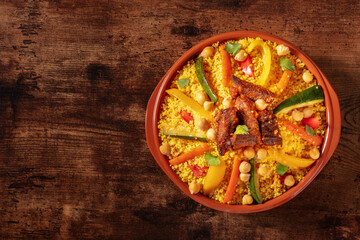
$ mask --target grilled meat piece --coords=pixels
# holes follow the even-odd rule
[[[280,136],[279,135],[279,130],[276,117],[272,112],[265,110],[261,111],[258,111],[258,119],[260,123],[260,126],[262,138],[263,143],[267,145],[280,145],[282,144],[282,140]]]
[[[257,136],[249,134],[246,134],[242,135],[233,135],[231,138],[232,149],[237,150],[244,147],[248,146],[252,146],[256,145],[257,141]]]
[[[261,86],[257,85],[251,83],[240,79],[234,76],[232,76],[233,82],[233,87],[237,90],[239,94],[242,94],[246,96],[252,100],[255,101],[258,99],[263,99],[265,102],[270,103],[272,102],[274,97],[276,95],[267,89]],[[233,88],[230,92],[231,96],[236,96],[236,94]]]
[[[227,151],[231,149],[231,141],[230,139],[231,135],[234,131],[239,122],[236,112],[236,108],[232,107],[233,108],[223,109],[225,110],[220,110],[217,114],[215,122],[215,130],[216,134],[215,139],[217,144],[217,148],[218,150],[220,155],[223,156],[226,152]]]
[[[248,127],[249,131],[249,134],[256,136],[257,140],[260,141],[260,135],[259,124],[257,120],[257,114],[256,110],[255,103],[248,98],[243,95],[240,95],[242,96],[236,98],[235,105],[237,109],[241,119],[242,119],[244,124]]]

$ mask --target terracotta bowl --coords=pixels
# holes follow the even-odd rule
[[[303,52],[292,44],[278,37],[265,33],[253,31],[238,31],[234,32],[230,32],[218,35],[207,39],[194,46],[178,59],[161,80],[158,84],[148,102],[146,116],[146,137],[148,146],[153,156],[158,164],[165,173],[184,193],[194,200],[208,207],[221,211],[236,213],[251,213],[265,211],[280,206],[296,196],[309,185],[325,166],[334,152],[339,142],[341,127],[341,118],[339,102],[338,98],[334,90],[325,76],[312,60]],[[187,184],[181,181],[174,171],[170,167],[167,157],[161,154],[159,150],[161,143],[158,134],[157,124],[163,100],[165,96],[165,90],[169,88],[171,82],[175,77],[177,73],[185,64],[189,60],[194,58],[201,52],[204,47],[211,45],[216,42],[223,42],[229,40],[245,38],[246,37],[260,37],[265,40],[269,40],[281,44],[288,46],[293,54],[304,62],[309,70],[313,73],[319,83],[322,87],[325,97],[327,128],[323,145],[321,151],[321,156],[311,168],[302,181],[279,197],[268,201],[262,204],[244,205],[234,205],[224,204],[211,199],[199,193],[195,195],[190,194]]]

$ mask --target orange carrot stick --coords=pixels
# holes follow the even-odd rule
[[[292,74],[292,71],[288,70],[285,70],[283,73],[281,78],[277,84],[277,87],[280,91],[281,89],[284,90],[287,86],[288,84]]]
[[[224,199],[225,204],[226,203],[232,200],[235,190],[237,182],[239,177],[240,171],[239,172],[240,161],[239,157],[235,157],[234,159],[232,172],[231,175],[228,187],[227,188]]]
[[[225,49],[225,45],[223,44],[221,45],[220,46],[220,50],[222,58],[222,67],[223,79],[223,83],[226,87],[228,85],[231,79],[232,68],[231,65],[231,59],[230,55]]]
[[[277,87],[280,91],[281,89],[284,90],[286,88],[292,75],[292,71],[288,70],[285,70],[283,73],[283,74],[277,85]],[[290,58],[291,61],[296,68],[296,62],[292,59]]]
[[[312,136],[306,133],[306,131],[304,127],[301,127],[291,123],[287,121],[282,121],[281,124],[285,126],[287,129],[300,137],[305,140],[309,142],[313,145],[315,146],[319,146],[322,144],[323,140],[323,138],[322,137],[318,135]]]
[[[194,148],[188,152],[182,154],[177,157],[170,160],[169,163],[172,165],[177,165],[185,162],[195,157],[203,154],[208,151],[209,151],[209,145],[206,143],[201,143],[200,145]]]

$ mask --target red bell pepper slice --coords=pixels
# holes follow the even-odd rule
[[[189,167],[193,172],[196,177],[199,177],[203,175],[209,167],[206,167],[202,168],[197,165],[188,165]]]
[[[194,121],[194,119],[191,114],[187,111],[185,110],[181,110],[180,113],[181,116],[183,120],[185,120],[188,124],[190,121]]]
[[[250,55],[248,55],[246,59],[244,61],[240,62],[239,61],[239,65],[243,73],[250,76],[254,76],[254,65],[253,67],[252,59]]]
[[[303,118],[302,121],[303,124],[306,125],[307,125],[313,128],[314,129],[318,128],[320,124],[320,121],[316,118]]]

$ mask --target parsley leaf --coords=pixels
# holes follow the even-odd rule
[[[289,167],[284,165],[280,163],[278,163],[277,166],[276,170],[277,174],[280,174],[282,176],[286,173],[289,168]]]
[[[241,47],[242,46],[238,43],[227,43],[225,46],[225,50],[231,55],[233,55],[239,52]]]
[[[315,130],[311,127],[309,125],[305,125],[305,127],[306,133],[312,136],[315,136],[316,134]]]
[[[294,65],[293,64],[290,59],[286,58],[280,58],[280,64],[279,64],[283,71],[287,70],[294,71],[296,70]]]
[[[245,125],[238,125],[236,128],[235,133],[234,131],[234,135],[240,135],[249,134],[248,130],[249,130],[247,126]]]
[[[220,160],[218,156],[215,156],[209,153],[206,153],[205,155],[205,159],[211,167],[212,166],[218,166],[220,164]]]
[[[189,81],[191,81],[187,78],[182,78],[184,79],[180,79],[177,81],[180,87],[181,88],[182,88],[189,85]]]

